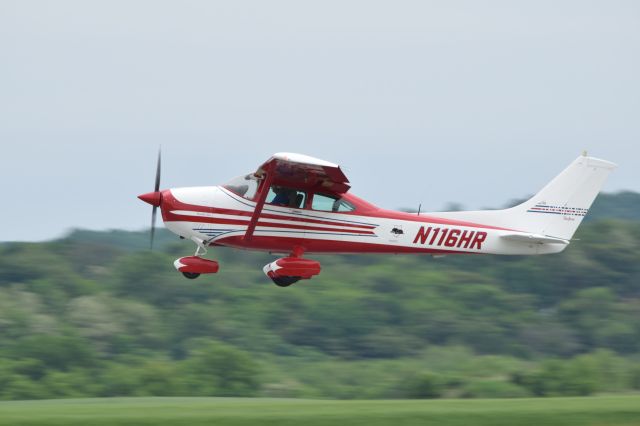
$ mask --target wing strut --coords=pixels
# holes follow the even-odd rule
[[[273,170],[276,163],[271,163],[266,166],[264,181],[263,180],[256,202],[255,208],[244,237],[244,241],[251,241],[254,232],[260,215],[266,200],[274,175]]]

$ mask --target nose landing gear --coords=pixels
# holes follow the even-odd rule
[[[194,256],[183,257],[178,259],[174,262],[174,267],[188,279],[196,279],[202,274],[206,274],[217,273],[219,269],[219,264],[215,261],[205,259],[199,256],[206,254],[205,242],[193,239],[193,241],[198,245]]]

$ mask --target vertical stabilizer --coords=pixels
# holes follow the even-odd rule
[[[533,197],[529,200],[506,211],[518,218],[519,225],[527,231],[569,240],[574,234],[605,182],[610,172],[617,166],[613,163],[592,157],[580,156]]]
[[[469,221],[567,240],[571,239],[598,194],[610,172],[617,166],[608,161],[582,155],[575,160],[533,197],[525,202],[510,209],[481,211],[436,213],[437,216]]]

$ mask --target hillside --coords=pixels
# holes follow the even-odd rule
[[[635,221],[640,220],[640,194],[632,191],[623,191],[615,193],[604,193],[599,195],[596,199],[589,213],[584,221],[595,221],[601,219],[619,219]]]
[[[219,275],[188,281],[174,271],[173,259],[193,252],[192,244],[160,232],[156,252],[147,251],[147,233],[77,231],[65,238],[47,243],[6,243],[0,246],[0,399],[102,396],[250,396],[364,398],[502,397],[584,395],[640,389],[640,223],[637,219],[638,194],[623,193],[607,196],[593,208],[593,218],[581,227],[574,243],[561,255],[534,257],[453,256],[440,259],[418,256],[319,256],[324,269],[320,276],[286,289],[275,287],[260,270],[273,256],[226,249],[210,250],[221,266]]]

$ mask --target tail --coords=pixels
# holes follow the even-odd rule
[[[575,160],[531,199],[517,206],[502,210],[466,212],[455,212],[435,213],[436,216],[451,218],[506,228],[517,231],[564,240],[570,240],[588,211],[611,171],[616,168],[615,164],[607,161],[583,155]]]

